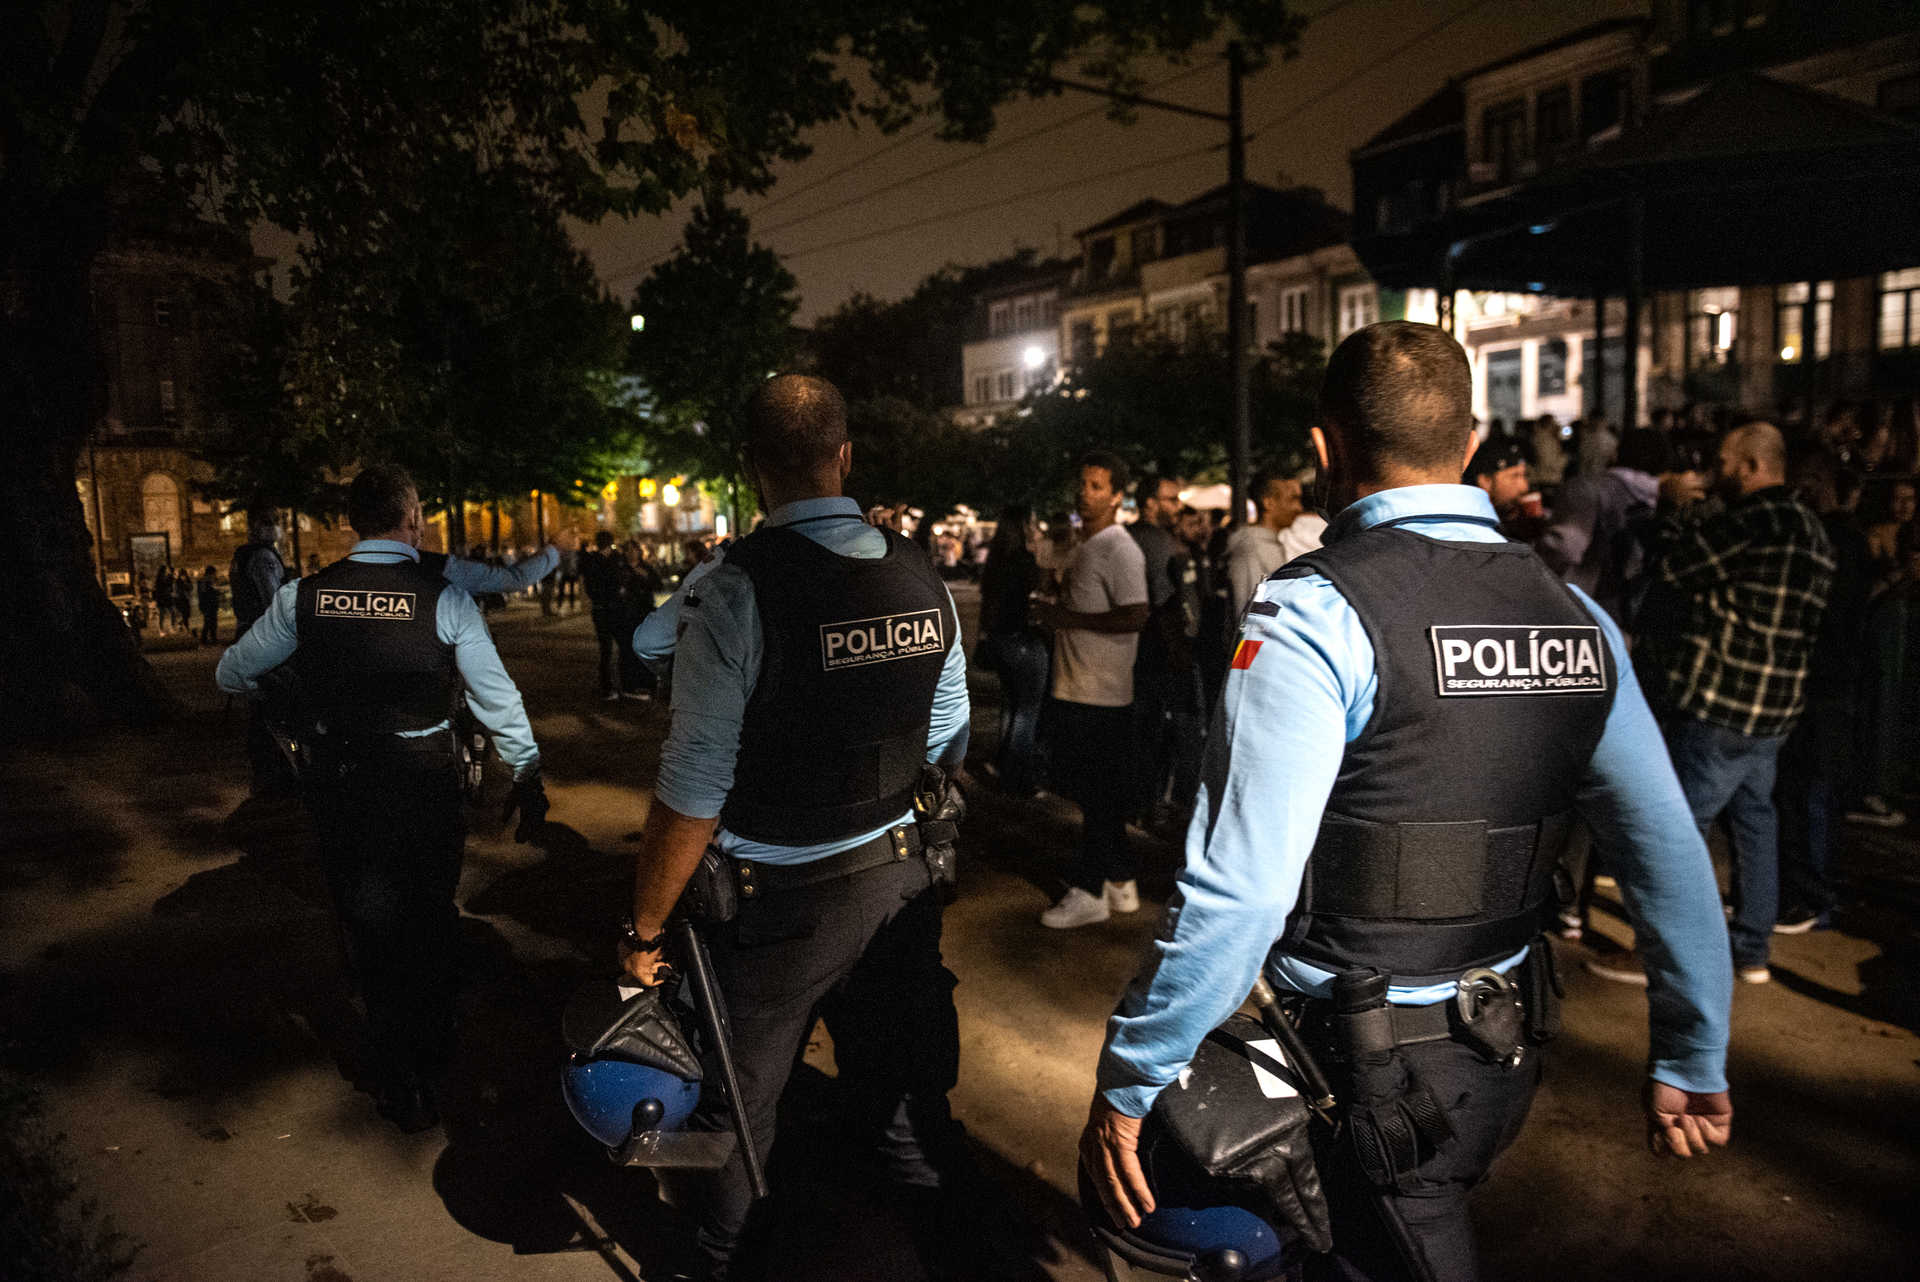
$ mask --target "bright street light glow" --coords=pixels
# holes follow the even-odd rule
[[[1046,362],[1046,355],[1043,349],[1037,345],[1028,345],[1023,352],[1023,360],[1026,368],[1030,370],[1038,369]]]
[[[630,324],[633,332],[641,332],[644,330],[645,318],[643,314],[635,313],[630,316]]]
[[[679,487],[669,482],[661,488],[660,495],[661,502],[666,506],[671,507],[678,506],[680,499]]]

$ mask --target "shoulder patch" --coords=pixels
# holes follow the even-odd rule
[[[1442,697],[1508,695],[1605,694],[1609,688],[1602,631],[1598,625],[1434,625],[1429,630],[1434,656],[1437,692]]]

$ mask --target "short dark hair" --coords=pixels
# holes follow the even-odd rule
[[[363,537],[371,537],[397,529],[404,523],[413,503],[417,500],[417,489],[409,473],[402,467],[392,464],[378,464],[363,469],[352,481],[347,496],[346,510],[349,523],[355,532]]]
[[[1109,476],[1111,489],[1117,493],[1123,493],[1130,485],[1131,475],[1128,466],[1118,455],[1106,450],[1094,450],[1083,454],[1077,464],[1076,473],[1090,467],[1098,467],[1106,470]]]
[[[848,438],[846,405],[840,391],[829,381],[811,375],[783,374],[768,379],[754,393],[747,407],[747,448],[756,464],[783,475],[807,477],[829,463]]]
[[[614,537],[610,531],[601,530],[596,532],[594,536],[595,547],[602,550],[612,547],[614,543]]]
[[[1655,476],[1674,470],[1674,450],[1668,434],[1656,428],[1635,428],[1622,435],[1615,458],[1615,465]]]
[[[1528,461],[1525,445],[1517,438],[1489,435],[1478,447],[1466,467],[1463,480],[1468,483],[1474,483],[1505,469]]]
[[[1472,419],[1472,377],[1466,354],[1456,341],[1434,325],[1392,320],[1362,327],[1342,342],[1330,357],[1320,393],[1319,410],[1322,426],[1339,435],[1360,475],[1377,478],[1393,467],[1435,473],[1458,465]]]

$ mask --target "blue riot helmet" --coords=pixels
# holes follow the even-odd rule
[[[563,1012],[562,1031],[572,1053],[563,1072],[563,1095],[576,1121],[601,1144],[619,1155],[633,1150],[641,1137],[680,1131],[699,1101],[702,1066],[658,989],[634,989],[616,980],[595,980],[576,991]]]
[[[1132,1230],[1111,1222],[1083,1167],[1080,1173],[1080,1195],[1102,1252],[1109,1282],[1139,1282],[1164,1276],[1200,1282],[1273,1282],[1294,1277],[1308,1253],[1331,1247],[1330,1227],[1309,1140],[1310,1114],[1300,1092],[1298,1075],[1258,1021],[1238,1014],[1207,1035],[1185,1073],[1162,1091],[1142,1125],[1138,1156],[1157,1207]]]

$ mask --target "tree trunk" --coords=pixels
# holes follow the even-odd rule
[[[104,241],[105,200],[74,201],[73,206],[18,214],[0,229],[0,242],[12,237],[0,275],[0,421],[7,423],[10,458],[0,473],[0,543],[14,572],[7,610],[0,611],[0,741],[78,733],[108,721],[151,720],[174,707],[94,573],[89,529],[76,487],[77,458],[104,406],[105,377],[94,330],[89,286],[91,262]]]
[[[464,477],[461,469],[456,462],[450,472],[448,501],[446,506],[449,547],[445,550],[454,555],[465,555],[468,547],[468,534],[466,525]]]

